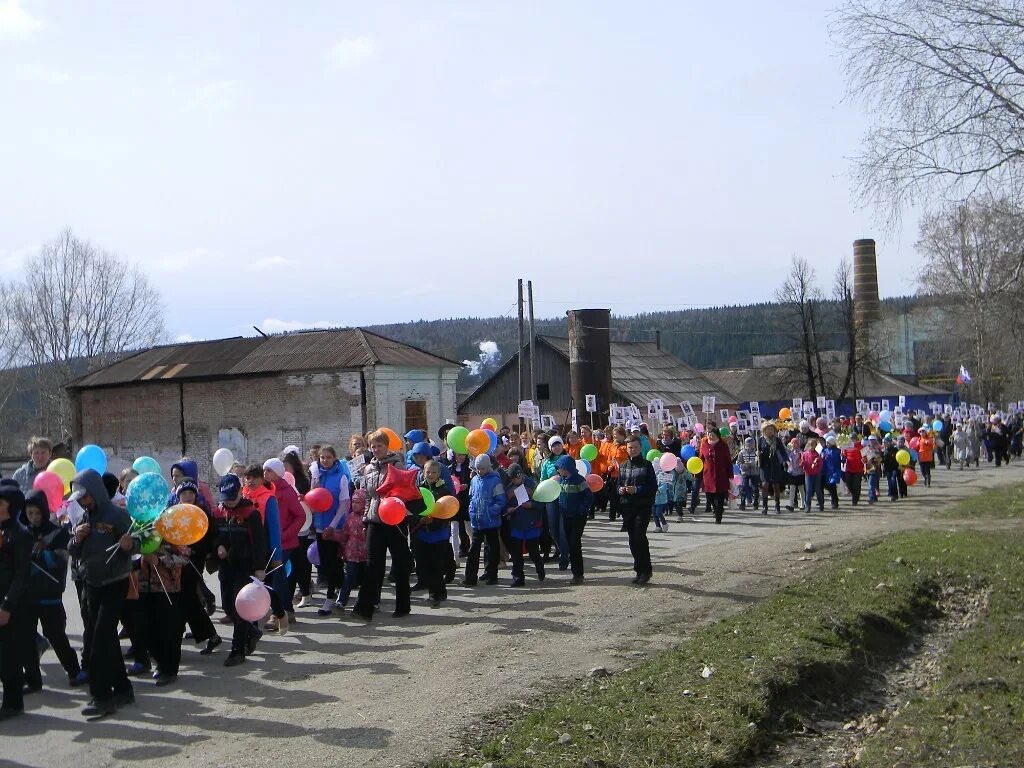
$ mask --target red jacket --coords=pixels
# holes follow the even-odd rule
[[[852,447],[845,450],[844,452],[846,464],[846,472],[852,474],[864,474],[864,465],[862,451],[862,447],[858,441]]]
[[[296,549],[299,545],[298,533],[305,524],[305,512],[302,507],[295,489],[283,478],[277,478],[274,482],[274,492],[278,502],[279,512],[279,522],[281,530],[281,545],[284,550]]]
[[[727,493],[730,489],[730,482],[733,475],[731,454],[728,446],[722,438],[713,444],[705,438],[701,441],[699,454],[704,464],[702,476],[702,486],[705,493]]]

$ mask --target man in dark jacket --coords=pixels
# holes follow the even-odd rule
[[[84,513],[81,523],[75,528],[74,537],[69,546],[70,554],[79,559],[84,577],[92,639],[88,666],[90,692],[93,698],[82,712],[88,719],[99,719],[115,712],[119,707],[134,703],[134,693],[126,672],[117,633],[117,625],[122,613],[128,590],[132,555],[139,545],[129,533],[132,521],[127,512],[111,502],[100,474],[90,469],[78,473],[72,481],[72,493],[68,500],[77,501]]]
[[[657,490],[657,480],[653,466],[642,454],[642,446],[638,436],[632,435],[627,442],[628,459],[620,465],[618,488],[624,528],[627,532],[630,550],[634,560],[634,569],[637,575],[631,582],[642,586],[649,581],[653,573],[647,531]]]
[[[33,640],[33,623],[29,618],[28,587],[32,541],[28,533],[18,520],[24,508],[24,496],[16,486],[4,485],[0,487],[0,680],[3,690],[0,720],[5,720],[23,713],[24,665],[35,651]]]

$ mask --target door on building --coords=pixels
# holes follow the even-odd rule
[[[405,403],[405,433],[414,429],[419,429],[427,432],[428,428],[427,419],[427,404],[425,400],[407,400]]]

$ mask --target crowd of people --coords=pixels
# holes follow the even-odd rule
[[[204,536],[187,548],[142,535],[126,509],[125,494],[137,473],[128,468],[118,476],[86,468],[75,476],[60,509],[53,509],[34,481],[51,462],[51,442],[33,437],[26,464],[0,483],[0,675],[4,687],[0,721],[22,713],[25,696],[41,690],[40,656],[52,647],[72,686],[88,686],[92,698],[82,714],[96,720],[134,702],[132,679],[150,674],[158,687],[176,682],[185,638],[208,657],[225,644],[213,619],[217,601],[203,574],[217,574],[224,625],[232,627],[225,666],[242,665],[267,631],[285,635],[296,623],[296,608],[316,607],[317,621],[346,613],[361,621],[372,621],[387,583],[394,586],[394,619],[410,615],[413,593],[422,591],[430,608],[442,607],[453,581],[465,589],[498,584],[501,562],[510,562],[511,588],[527,586],[526,558],[538,583],[546,580],[550,568],[566,571],[569,585],[585,583],[584,532],[588,522],[604,515],[626,534],[637,586],[648,584],[654,573],[647,531],[667,532],[671,523],[702,512],[719,525],[726,514],[750,509],[761,514],[832,509],[904,498],[919,478],[928,487],[935,466],[1005,465],[1022,453],[1022,422],[1018,414],[959,420],[911,413],[898,431],[875,417],[763,420],[758,434],[741,434],[739,425],[698,424],[680,432],[667,425],[655,437],[644,423],[535,432],[493,427],[490,450],[456,452],[446,439],[453,425],[442,426],[434,440],[421,430],[410,430],[402,440],[388,429],[351,437],[344,453],[329,445],[312,446],[306,453],[293,444],[261,464],[236,463],[210,487],[201,477],[197,463],[186,458],[171,466],[168,505],[194,504],[208,516]],[[70,646],[63,598],[68,575],[74,584],[84,629],[80,655]],[[254,621],[242,607],[254,582],[266,585],[271,601],[266,617]],[[324,596],[320,606],[310,604],[318,591]]]

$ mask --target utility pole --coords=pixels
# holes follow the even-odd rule
[[[523,357],[524,329],[524,301],[523,280],[518,278],[518,332],[517,336],[518,340],[517,350],[518,366],[518,401],[524,400],[525,378],[524,380],[525,370]],[[520,430],[523,431],[524,421],[520,416]]]
[[[536,369],[535,354],[535,335],[534,312],[534,303],[532,285],[532,280],[527,281],[528,303],[529,335],[529,373],[530,395],[528,399],[533,400],[536,396],[536,388],[535,373]]]

